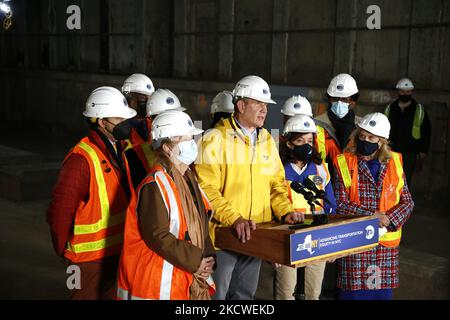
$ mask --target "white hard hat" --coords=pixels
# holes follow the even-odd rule
[[[233,113],[234,111],[233,97],[231,92],[229,91],[223,91],[219,93],[218,93],[213,100],[211,106],[211,112],[209,113],[213,114],[218,112]]]
[[[132,92],[133,92],[149,96],[155,91],[155,89],[152,82],[150,78],[143,74],[135,73],[128,77],[124,82],[122,88],[122,92],[126,95]]]
[[[178,98],[173,92],[167,89],[158,89],[151,95],[147,101],[146,106],[146,112],[147,116],[153,116],[169,110],[177,110],[182,111],[187,110],[182,107]]]
[[[287,116],[292,116],[301,114],[310,116],[311,117],[313,116],[312,112],[312,108],[310,102],[304,97],[300,95],[296,95],[298,96],[292,96],[291,98],[287,99],[282,108],[281,113]]]
[[[271,99],[271,94],[270,89],[266,81],[260,77],[252,75],[245,77],[238,81],[233,91],[233,98],[249,98],[266,103],[275,104],[277,103]]]
[[[359,92],[357,86],[355,79],[351,75],[344,73],[342,73],[337,75],[331,80],[327,90],[328,95],[332,97],[344,98],[349,97]]]
[[[100,87],[91,92],[86,102],[85,109],[83,113],[84,117],[95,118],[102,118],[115,117],[127,119],[133,118],[136,114],[136,111],[133,109],[128,107],[128,103],[122,93],[118,90],[112,87]]]
[[[301,115],[296,115],[288,119],[286,123],[283,131],[283,135],[294,132],[297,133],[317,133],[317,129],[313,119],[310,117],[306,115],[300,114]]]
[[[389,121],[387,117],[382,113],[377,112],[368,114],[361,119],[359,123],[357,123],[358,127],[367,131],[377,136],[389,139],[389,135],[391,126]]]
[[[153,140],[188,135],[196,135],[202,133],[204,130],[199,129],[195,127],[189,115],[181,111],[177,110],[170,110],[160,114],[156,116],[152,123],[151,135]]]
[[[399,80],[396,86],[397,89],[406,90],[413,90],[414,88],[414,86],[411,80],[407,78],[403,78]]]

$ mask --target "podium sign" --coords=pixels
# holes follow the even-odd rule
[[[378,218],[361,221],[340,225],[331,225],[326,228],[310,230],[305,230],[294,233],[290,235],[290,263],[293,265],[326,258],[338,255],[343,255],[347,253],[371,248],[378,244]]]
[[[230,227],[220,227],[215,229],[215,247],[255,257],[289,266],[299,267],[323,260],[330,260],[369,250],[378,245],[378,219],[372,216],[328,215],[329,223],[322,225],[312,225],[312,216],[306,215],[307,222],[299,229],[293,228],[289,225],[273,222],[258,224],[257,229],[251,232],[251,239],[243,243],[238,239],[235,230]]]

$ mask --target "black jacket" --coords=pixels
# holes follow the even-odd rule
[[[421,138],[417,140],[412,136],[412,130],[416,109],[417,102],[413,99],[411,100],[411,104],[402,111],[398,105],[399,100],[397,99],[390,105],[389,120],[391,125],[390,138],[392,149],[397,152],[406,153],[420,153],[418,152],[428,153],[430,145],[431,135],[431,124],[427,113],[424,107],[424,116],[421,128]]]

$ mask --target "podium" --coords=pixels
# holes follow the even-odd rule
[[[305,215],[305,221],[302,225],[298,225],[299,229],[291,229],[290,225],[273,222],[258,224],[256,230],[252,231],[250,240],[243,243],[238,239],[235,230],[230,227],[216,227],[215,244],[218,248],[260,258],[264,260],[294,267],[302,267],[317,261],[323,261],[335,259],[369,250],[378,245],[378,218],[370,216],[328,215],[328,224],[312,226],[312,215]]]

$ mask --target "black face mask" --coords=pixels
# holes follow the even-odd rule
[[[307,162],[307,163],[311,160],[313,152],[312,147],[310,144],[303,144],[305,145],[296,146],[294,147],[293,152],[295,159],[300,161]]]
[[[411,99],[411,95],[399,95],[399,100],[402,102],[409,102]]]
[[[120,123],[115,126],[112,132],[113,137],[117,140],[125,140],[129,138],[131,133],[132,126],[130,121],[128,120],[126,120]]]
[[[137,111],[137,117],[142,118],[144,118],[146,115],[146,102],[144,101],[140,101],[138,102]]]
[[[359,139],[357,141],[357,151],[360,155],[364,156],[368,156],[372,154],[376,151],[378,150],[378,143],[372,143],[367,141],[363,141]]]

